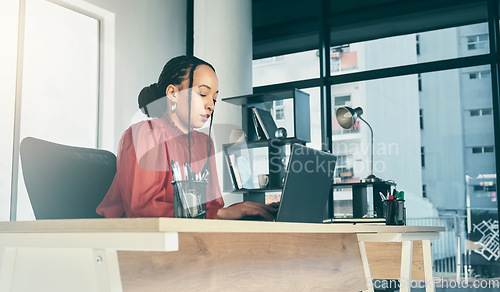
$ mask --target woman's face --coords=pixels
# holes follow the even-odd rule
[[[209,66],[201,65],[196,68],[193,77],[192,97],[191,110],[191,117],[190,121],[191,128],[201,128],[207,121],[213,112],[218,93],[218,80],[214,71]],[[184,90],[177,92],[178,96],[176,99],[176,109],[173,114],[177,117],[174,120],[179,128],[186,133],[188,129],[188,118],[189,114],[188,101],[188,94],[189,80],[187,79],[182,83],[182,87]]]

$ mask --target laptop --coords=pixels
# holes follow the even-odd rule
[[[281,201],[275,222],[323,223],[328,197],[333,183],[335,166],[337,158],[333,154],[311,148],[298,144],[293,144],[281,197]]]

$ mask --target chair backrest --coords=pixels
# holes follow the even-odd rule
[[[110,187],[116,172],[116,157],[113,153],[104,150],[75,147],[58,144],[30,137],[27,137],[21,141],[20,151],[24,180],[36,219],[63,219],[86,218],[97,218],[102,217],[94,211],[104,197]]]

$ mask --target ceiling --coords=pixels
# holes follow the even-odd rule
[[[343,1],[329,0],[328,25],[332,45],[337,45],[398,35],[432,30],[452,26],[471,24],[487,20],[486,0],[349,0]],[[320,26],[321,0],[252,0],[253,40],[254,59],[306,50],[316,49],[319,45],[318,33]]]

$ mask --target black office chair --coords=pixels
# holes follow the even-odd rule
[[[113,153],[104,150],[75,147],[58,144],[30,137],[26,137],[21,143],[20,150],[24,180],[36,219],[64,219],[87,218],[101,218],[95,211],[110,187],[116,172],[116,157]]]

